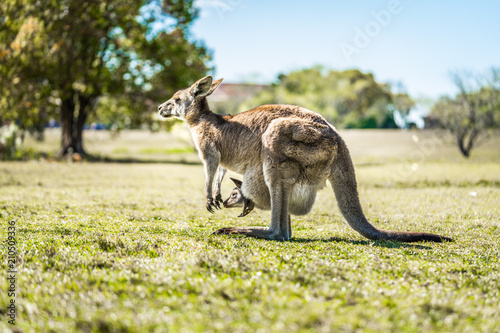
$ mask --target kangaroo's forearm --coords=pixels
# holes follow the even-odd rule
[[[216,203],[221,203],[223,202],[221,192],[221,185],[227,170],[221,166],[219,165],[215,182],[215,187],[213,191],[213,199],[214,197]]]
[[[216,157],[218,156],[206,156],[204,162],[204,169],[206,178],[205,185],[205,194],[206,198],[212,198],[212,188],[217,170],[219,166],[219,158]]]

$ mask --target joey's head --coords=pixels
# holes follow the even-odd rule
[[[232,191],[230,195],[223,203],[224,207],[226,208],[230,208],[239,207],[243,206],[245,199],[245,197],[244,197],[241,189],[242,183],[241,181],[233,178],[229,178],[235,183],[236,186]]]
[[[235,183],[236,187],[232,191],[228,199],[225,200],[223,204],[225,208],[239,207],[243,206],[243,212],[238,216],[241,217],[245,216],[248,214],[254,209],[255,205],[253,201],[247,198],[243,195],[242,188],[242,181],[232,178],[230,179]]]
[[[215,81],[214,82],[212,76],[207,76],[194,83],[191,87],[177,91],[171,98],[159,106],[158,109],[159,115],[165,118],[175,117],[185,119],[189,113],[196,110],[196,106],[201,105],[200,101],[213,93],[215,90],[221,83],[223,79]]]

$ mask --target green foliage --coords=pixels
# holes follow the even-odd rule
[[[0,80],[2,87],[0,98],[0,120],[16,120],[24,128],[31,128],[51,117],[60,115],[63,129],[63,145],[67,144],[78,151],[81,147],[81,130],[86,121],[97,121],[102,117],[110,122],[116,116],[120,127],[120,112],[124,112],[133,123],[141,123],[149,118],[144,114],[153,111],[157,103],[179,86],[186,85],[207,71],[206,63],[210,60],[210,54],[202,44],[192,40],[188,28],[197,15],[192,0],[168,0],[162,1],[144,0],[76,1],[4,0],[1,6],[4,17],[0,22]],[[100,96],[106,96],[108,100],[97,104]]]
[[[18,127],[13,123],[7,126],[0,127],[0,160],[12,160],[19,159],[21,150],[23,136]]]
[[[412,125],[408,121],[408,117],[412,109],[415,105],[415,101],[405,92],[401,92],[399,93],[394,93],[392,97],[392,107],[394,111],[399,113],[404,122],[403,127],[408,128]]]
[[[371,73],[363,73],[358,70],[351,70],[341,71],[327,70],[321,67],[314,67],[279,76],[279,82],[250,101],[244,104],[241,109],[263,104],[291,104],[303,106],[321,114],[329,121],[341,128],[395,128],[392,100],[392,94],[389,85],[377,82]]]
[[[26,148],[23,144],[24,139],[25,135],[25,131],[21,130],[15,123],[9,123],[11,124],[0,127],[0,161],[5,160],[9,161],[14,160],[21,160],[34,158],[37,154],[33,148]]]

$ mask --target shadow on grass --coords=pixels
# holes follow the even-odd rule
[[[355,245],[374,246],[389,248],[406,248],[428,250],[433,247],[417,244],[406,243],[394,241],[388,241],[384,240],[380,241],[358,240],[354,240],[345,238],[335,237],[330,237],[328,238],[293,238],[289,240],[290,242],[303,243],[308,243],[319,242],[323,243],[338,242],[347,243]]]
[[[87,154],[89,153],[65,155],[66,156],[48,154],[44,152],[39,152],[36,156],[31,159],[39,160],[41,159],[50,162],[73,162],[79,163],[83,161],[91,163],[102,163],[135,164],[170,164],[193,165],[202,165],[201,160],[193,160],[191,161],[181,157],[177,159],[154,159],[131,157],[115,157]],[[21,160],[30,160],[29,158]]]
[[[104,163],[141,164],[172,164],[195,165],[202,165],[201,161],[188,161],[183,159],[175,160],[150,159],[134,158],[133,157],[117,158],[105,156],[87,155],[86,154],[85,159],[88,162]]]
[[[368,246],[373,246],[389,248],[415,249],[426,250],[430,250],[433,248],[431,246],[421,245],[422,244],[406,243],[401,242],[386,240],[375,241],[367,240],[354,240],[345,238],[335,237],[329,237],[327,238],[292,238],[287,242],[296,243],[300,243],[304,244],[309,243],[331,243],[336,242],[347,243],[355,245]],[[247,236],[239,234],[231,234],[230,237],[246,238]],[[262,239],[262,241],[269,242],[284,242],[277,240],[266,240]],[[211,236],[219,237],[213,233],[212,233]]]

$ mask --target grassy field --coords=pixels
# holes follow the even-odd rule
[[[455,238],[455,242],[442,244],[426,243],[409,244],[369,241],[350,229],[339,214],[331,188],[322,189],[311,214],[292,220],[294,235],[290,242],[269,241],[233,236],[213,236],[212,232],[221,227],[243,225],[269,225],[269,212],[255,210],[248,217],[238,218],[239,210],[222,210],[210,215],[205,209],[203,192],[204,174],[196,155],[186,148],[186,138],[168,134],[124,133],[113,139],[105,132],[87,133],[87,147],[91,153],[112,157],[115,161],[134,160],[138,163],[70,163],[41,161],[0,163],[0,202],[1,238],[6,244],[8,223],[15,220],[17,245],[16,305],[17,309],[16,327],[8,324],[7,246],[2,246],[1,313],[0,331],[37,332],[352,332],[500,332],[500,140],[493,141],[473,152],[473,157],[466,161],[459,156],[456,148],[432,132],[370,131],[345,131],[344,135],[355,161],[361,201],[368,219],[375,225],[384,229],[434,232]],[[45,144],[36,146],[49,152],[57,148],[57,133],[49,132]],[[226,196],[232,187],[228,178],[222,186]]]

